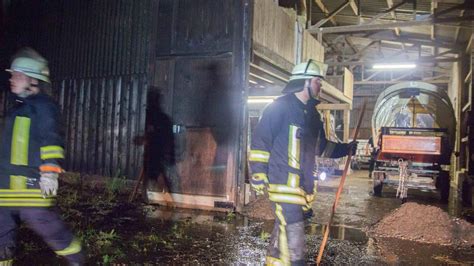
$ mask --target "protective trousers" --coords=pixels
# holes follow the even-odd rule
[[[82,265],[84,259],[81,250],[81,245],[79,241],[75,239],[73,235],[66,226],[56,212],[49,208],[5,207],[0,207],[0,266],[11,265],[12,263],[15,250],[16,231],[19,221],[23,223],[41,237],[56,254],[65,257],[69,264],[74,265]]]
[[[303,215],[302,205],[283,203],[274,203],[274,206],[276,217],[273,231],[271,236],[270,243],[267,250],[266,265],[305,265],[304,257],[305,253],[305,239]]]

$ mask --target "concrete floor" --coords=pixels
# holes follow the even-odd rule
[[[138,206],[118,203],[112,207],[99,201],[93,204],[86,199],[101,196],[93,191],[79,192],[72,185],[69,190],[70,195],[83,195],[81,199],[86,205],[66,205],[74,209],[70,213],[78,213],[74,219],[75,224],[83,224],[81,236],[97,235],[101,238],[88,238],[86,249],[88,256],[87,265],[107,264],[140,265],[264,265],[266,252],[274,221],[262,221],[231,213],[217,213],[195,210],[159,207],[155,205],[142,205]],[[348,176],[329,236],[322,262],[325,265],[474,265],[474,249],[459,249],[390,238],[374,238],[366,233],[366,229],[396,208],[402,203],[395,197],[394,189],[385,189],[383,197],[373,197],[369,194],[372,186],[366,171],[357,171]],[[310,265],[315,265],[315,257],[318,251],[340,179],[329,179],[319,184],[319,192],[313,207],[315,214],[313,218],[305,224],[306,238],[306,262]],[[19,265],[30,265],[33,260],[38,265],[62,265],[57,257],[39,240],[30,239],[32,234],[25,229],[19,239],[23,240],[21,256],[15,263]],[[409,200],[439,206],[447,210],[451,209],[446,205],[438,205],[438,194],[431,192],[409,191]],[[95,242],[103,243],[95,250],[90,250],[94,247],[98,247]]]
[[[366,234],[366,229],[377,222],[383,217],[401,205],[401,201],[395,198],[395,189],[385,188],[383,197],[374,197],[370,195],[372,184],[367,171],[357,171],[349,175],[346,181],[341,199],[335,215],[334,223],[330,231],[330,236],[323,260],[325,265],[469,265],[474,262],[474,251],[417,243],[405,240],[391,239],[378,239],[370,237]],[[168,252],[167,257],[161,257],[160,262],[165,262],[179,254],[179,263],[188,263],[192,258],[202,263],[213,262],[236,265],[263,265],[265,256],[265,249],[268,244],[268,238],[272,228],[272,221],[263,222],[239,216],[224,223],[219,219],[219,215],[196,211],[174,210],[168,211],[159,209],[149,214],[159,220],[160,226],[169,227],[175,223],[185,220],[198,225],[186,229],[183,234],[192,236],[193,249],[188,250],[181,239],[175,240],[183,248]],[[336,178],[320,182],[318,186],[319,190],[313,208],[315,215],[306,225],[307,239],[307,251],[306,260],[309,265],[314,264],[315,256],[320,245],[324,228],[327,223],[340,179]],[[447,210],[449,205],[438,205],[438,195],[434,192],[422,192],[413,190],[409,192],[409,201],[435,205]],[[213,238],[211,242],[207,240],[214,235],[216,229],[225,228],[226,233],[220,232],[220,237]],[[207,241],[207,247],[199,248],[203,240]],[[212,250],[220,250],[220,252],[212,252]],[[202,254],[206,254],[205,260]]]
[[[401,201],[395,197],[396,192],[396,188],[385,186],[382,197],[374,197],[370,195],[372,188],[372,181],[368,177],[368,171],[362,170],[354,171],[347,177],[344,185],[344,189],[339,202],[334,219],[333,224],[337,225],[346,226],[362,229],[374,224],[391,211],[400,206]],[[464,214],[472,213],[472,208],[463,208],[455,193],[451,193],[449,204],[441,204],[439,201],[439,193],[436,191],[424,191],[413,189],[408,189],[408,201],[432,205],[436,206],[446,211],[451,215],[460,217]],[[318,184],[318,195],[313,207],[315,214],[313,222],[320,224],[326,224],[329,218],[329,210],[331,209],[340,180],[340,178],[329,178],[328,180],[322,181]],[[464,218],[471,221],[473,217],[464,216]]]

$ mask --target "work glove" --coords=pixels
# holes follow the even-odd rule
[[[347,152],[349,156],[349,152],[351,155],[355,155],[357,151],[358,143],[357,141],[353,141],[349,143],[348,142]]]
[[[41,192],[44,198],[51,196],[56,196],[58,188],[58,173],[50,172],[41,172],[40,180],[39,184],[40,186]]]
[[[306,205],[302,206],[303,211],[303,215],[304,219],[311,219],[313,216],[312,204],[313,204],[315,198],[315,194],[308,194],[305,196],[306,200]]]
[[[252,189],[254,190],[257,196],[260,196],[264,194],[264,187],[265,189],[264,185],[257,185],[251,184]]]
[[[267,175],[263,173],[253,173],[250,179],[251,188],[255,191],[257,196],[263,195],[264,193],[265,188],[268,183]]]

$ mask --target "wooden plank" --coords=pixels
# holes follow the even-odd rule
[[[393,5],[393,0],[386,0],[387,2],[387,4],[389,9],[393,7],[394,3]],[[400,36],[400,30],[397,26],[397,28],[394,28],[394,29],[396,36]],[[392,17],[392,19],[397,20],[396,15],[394,11],[391,11],[390,13]]]
[[[321,103],[317,105],[317,109],[320,110],[350,110],[351,105],[344,103],[343,104],[337,103]]]
[[[376,81],[355,81],[354,84],[357,85],[370,85],[389,84],[396,84],[401,82],[398,80],[388,80],[384,81],[382,80],[378,80]],[[448,79],[444,79],[442,80],[435,80],[429,81],[426,83],[435,84],[446,84],[450,83],[450,80]]]
[[[323,25],[329,20],[335,16],[335,15],[341,11],[347,6],[351,3],[350,2],[349,0],[345,0],[347,1],[343,3],[333,11],[329,14],[327,14],[327,17],[319,21],[312,27],[317,28],[318,28]]]
[[[261,71],[271,76],[284,82],[289,82],[289,79],[286,78],[274,73],[253,63],[250,63],[250,65],[251,67]]]
[[[325,94],[329,95],[335,98],[339,101],[350,104],[352,104],[352,100],[346,96],[345,97],[344,93],[325,81],[323,79],[322,84],[322,93]]]
[[[215,207],[215,202],[228,202],[227,197],[204,196],[198,195],[190,195],[175,193],[167,193],[147,191],[147,195],[148,199],[151,203],[156,203],[167,206],[176,206],[184,208],[198,209],[215,210],[224,210]],[[233,202],[229,202],[229,206],[233,206]]]
[[[322,1],[323,0],[314,0],[317,5],[320,9],[327,17],[329,13],[330,13],[328,9],[326,7]],[[337,25],[337,23],[333,17],[329,19],[333,25]]]
[[[291,63],[295,63],[295,28],[294,24],[296,20],[296,14],[291,16],[281,8],[272,0],[260,0],[258,1],[253,1],[254,5],[254,14],[259,14],[253,16],[253,22],[252,39],[254,44],[260,45],[280,56],[287,61]]]
[[[348,142],[349,141],[349,137],[350,131],[349,133],[350,125],[350,111],[348,110],[344,110],[343,113],[343,131],[344,129],[343,136],[343,140],[344,142]]]
[[[315,39],[310,33],[305,30],[303,34],[303,53],[302,60],[303,62],[312,59],[322,62],[324,62],[324,46]]]
[[[325,33],[339,33],[356,32],[392,29],[399,27],[414,27],[421,26],[430,25],[438,23],[445,23],[456,22],[469,21],[474,20],[474,16],[465,16],[463,17],[451,17],[431,19],[415,21],[410,21],[387,23],[378,24],[360,25],[339,26],[335,27],[311,28],[309,30],[312,34]]]
[[[343,88],[344,94],[345,96],[351,99],[353,98],[353,90],[354,80],[352,72],[346,68],[344,68],[344,89]]]

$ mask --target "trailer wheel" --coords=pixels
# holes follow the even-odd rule
[[[447,171],[440,171],[440,173],[438,177],[437,178],[436,182],[438,186],[437,186],[440,193],[440,201],[444,203],[447,203],[449,198],[450,183],[450,179],[449,172]]]
[[[373,195],[379,197],[383,196],[382,195],[383,186],[383,182],[378,182],[378,184],[374,183],[373,190]]]
[[[356,170],[361,170],[361,168],[359,164],[359,163],[354,160],[352,160],[351,163],[351,169]]]
[[[384,174],[383,172],[374,172],[372,173],[373,181],[373,196],[381,197],[382,195],[383,186]]]

